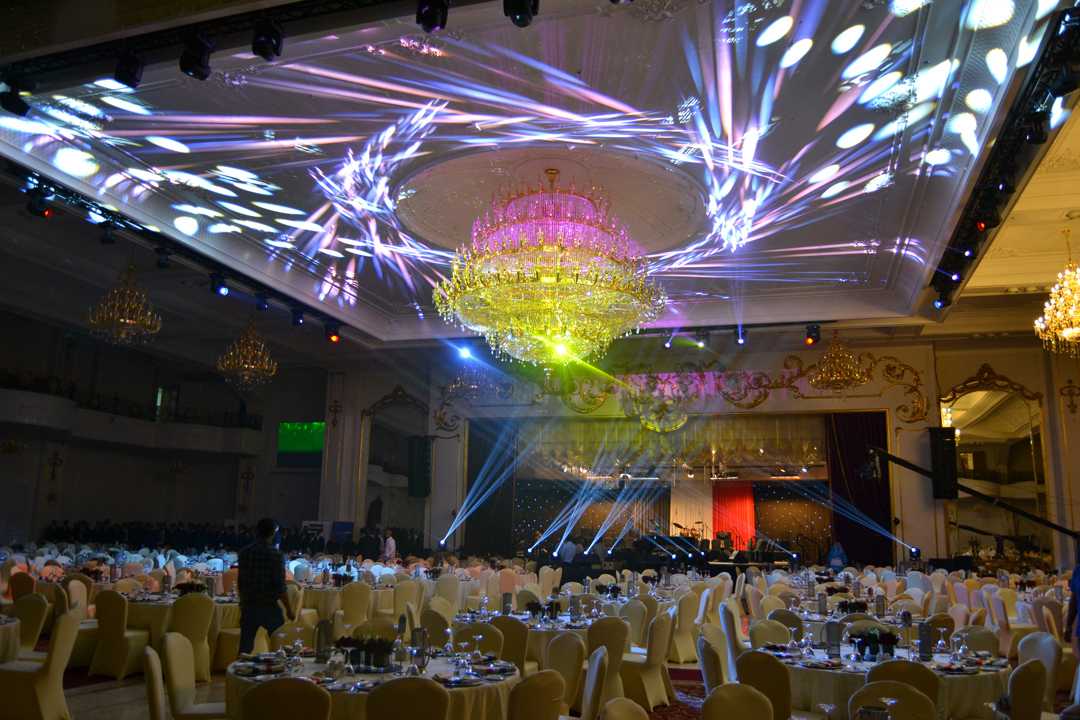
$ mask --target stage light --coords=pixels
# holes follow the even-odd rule
[[[211,291],[218,295],[223,297],[229,295],[230,290],[225,279],[223,274],[214,272],[210,276],[210,287]]]
[[[102,233],[99,240],[102,245],[108,245],[115,244],[116,240],[115,233],[116,229],[114,224],[109,221],[101,223]]]
[[[156,260],[156,267],[159,269],[168,269],[170,266],[171,251],[165,246],[159,246],[155,248]]]
[[[820,325],[812,323],[806,326],[804,342],[807,346],[811,346],[820,341]]]
[[[676,554],[672,553],[671,555],[671,559],[673,560],[677,559],[677,558]]]
[[[325,338],[330,342],[335,344],[339,343],[341,339],[340,330],[340,323],[333,321],[324,321],[324,330]]]
[[[989,228],[988,223],[984,220],[979,220],[975,222],[976,231],[980,232],[984,232]]]
[[[737,328],[735,331],[736,344],[741,345],[745,345],[747,337],[747,331],[743,328]]]
[[[672,343],[670,339],[666,341],[665,340],[664,346],[666,349],[670,349],[672,344]]]
[[[186,39],[184,49],[180,57],[179,64],[180,69],[184,74],[204,82],[211,74],[210,55],[214,48],[214,44],[201,33],[194,33]]]
[[[798,554],[796,553],[792,553],[791,556],[792,560],[798,560]]]
[[[467,346],[462,346],[458,348],[458,354],[460,358],[466,360],[471,359],[472,355],[470,348]]]
[[[298,308],[292,308],[291,313],[291,322],[293,326],[300,326],[304,324],[304,313],[302,309]]]
[[[503,0],[504,15],[510,18],[514,25],[521,28],[527,27],[531,24],[533,17],[539,13],[539,0]]]
[[[939,293],[938,297],[933,300],[933,307],[938,310],[941,310],[947,307],[951,304],[950,300],[947,294],[943,293]]]
[[[699,332],[695,334],[695,338],[694,345],[699,349],[704,349],[706,346],[708,338],[708,334],[705,332]]]
[[[609,549],[608,551],[607,549],[607,555],[612,555],[613,551]]]
[[[966,247],[961,250],[962,256],[966,258],[970,258],[974,256],[974,249],[970,247]]]
[[[47,219],[52,217],[54,210],[48,203],[52,196],[47,190],[39,186],[30,189],[27,193],[28,197],[26,207],[27,210],[31,215]]]
[[[551,555],[553,556],[551,557],[557,557],[557,552],[555,552],[553,551]]]
[[[283,48],[283,34],[280,25],[271,19],[267,18],[258,21],[254,27],[252,43],[252,53],[269,62],[281,56]]]
[[[526,550],[526,554],[530,554],[530,556],[532,552],[532,548],[527,548]]]
[[[255,295],[255,306],[258,311],[268,311],[270,307],[268,296],[264,293],[260,292]]]
[[[954,272],[949,275],[949,279],[953,282],[960,282],[961,278],[961,277],[960,273],[956,272]]]
[[[442,547],[445,547],[446,543],[446,541],[445,539],[441,539],[438,544]]]
[[[702,557],[705,557],[705,552],[703,551],[699,551],[699,555]]]
[[[418,0],[416,16],[416,23],[427,33],[445,29],[447,23],[450,0]]]
[[[568,350],[566,345],[562,343],[558,343],[554,349],[556,356],[564,356],[567,354]]]
[[[802,466],[800,469],[803,474],[810,472],[807,466]]]
[[[127,49],[121,53],[117,59],[114,72],[114,79],[118,82],[132,89],[136,89],[141,82],[144,68],[144,63],[140,57],[131,49]]]
[[[909,548],[910,552],[910,556],[912,560],[918,560],[921,556],[921,550],[918,548],[913,546]]]

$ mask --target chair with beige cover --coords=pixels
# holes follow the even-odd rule
[[[789,643],[791,638],[790,632],[786,626],[776,620],[761,620],[751,625],[750,630],[751,646],[754,650],[768,645],[785,645]]]
[[[812,718],[816,720],[825,720],[823,715],[804,711],[793,711],[791,707],[791,685],[789,669],[773,655],[761,651],[753,650],[741,654],[736,661],[736,673],[740,684],[753,686],[764,694],[771,703],[773,720],[787,720],[791,718],[797,720]]]
[[[491,620],[491,624],[500,631],[503,637],[503,644],[500,659],[511,662],[517,667],[523,678],[538,671],[539,667],[536,661],[526,659],[528,639],[528,626],[520,620],[513,617],[500,615]]]
[[[448,714],[450,703],[450,693],[438,683],[426,677],[401,677],[384,682],[372,691],[367,699],[366,716],[373,719],[392,718],[412,718],[428,720],[445,720]],[[307,716],[295,715],[292,720]]]
[[[535,673],[517,683],[511,690],[508,705],[508,720],[558,720],[564,693],[564,683],[560,674],[553,670],[543,670]]]
[[[455,641],[459,646],[464,644],[466,648],[471,651],[478,649],[482,652],[501,656],[504,643],[504,636],[492,623],[478,622],[469,624],[455,631]]]
[[[97,642],[89,671],[89,675],[105,675],[121,680],[128,675],[139,670],[142,664],[142,650],[149,642],[149,631],[139,629],[127,629],[128,601],[124,596],[114,591],[101,591],[96,598],[96,618],[98,623]]]
[[[68,604],[69,610],[75,613],[77,618],[81,622],[87,620],[89,616],[88,588],[83,582],[75,578],[69,576],[62,585],[68,597]]]
[[[887,707],[888,715],[893,720],[935,720],[937,716],[936,707],[934,701],[916,688],[904,682],[882,680],[869,683],[858,689],[848,700],[848,718],[855,718],[860,708],[868,706],[886,708],[883,698],[889,698],[896,702]]]
[[[23,596],[35,593],[36,579],[31,574],[20,572],[12,575],[9,581],[9,586],[11,594],[12,600],[16,601]]]
[[[577,633],[571,632],[563,632],[552,639],[545,648],[544,667],[556,671],[562,676],[564,683],[564,692],[563,701],[560,711],[560,715],[568,715],[570,708],[577,696],[581,683],[581,668],[585,662],[586,652],[585,643]]]
[[[281,648],[293,646],[299,640],[305,647],[312,647],[314,643],[314,628],[299,621],[285,623],[276,629],[269,637],[270,650],[275,651]]]
[[[165,683],[171,712],[174,720],[190,720],[227,717],[225,703],[195,703],[196,695],[193,648],[187,637],[177,632],[167,632],[162,641],[162,648]],[[249,717],[263,717],[256,714]]]
[[[748,649],[746,645],[739,640],[738,625],[739,621],[737,616],[733,611],[728,602],[724,602],[719,609],[720,621],[719,625],[723,632],[729,647],[732,659],[736,659],[741,653]]]
[[[711,692],[702,706],[701,720],[740,720],[744,718],[748,720],[763,720],[776,716],[769,697],[750,684],[731,683],[720,686]]]
[[[214,601],[204,593],[190,593],[177,599],[173,605],[168,631],[177,632],[187,637],[192,646],[194,657],[194,670],[196,682],[210,682],[210,651],[208,636],[214,613]]]
[[[242,696],[241,701],[243,717],[262,720],[329,720],[331,709],[331,698],[329,693],[317,684],[303,678],[285,677],[271,680],[255,685]],[[370,707],[371,697],[368,701]]]
[[[121,594],[130,595],[136,594],[142,590],[142,585],[138,580],[129,577],[118,580],[113,585],[112,589]]]
[[[13,603],[12,615],[19,620],[20,645],[19,652],[20,659],[30,659],[43,660],[43,657],[24,656],[25,653],[33,652],[37,644],[46,620],[49,605],[44,595],[40,593],[34,592],[22,595]]]
[[[1035,632],[1027,635],[1020,640],[1018,648],[1018,660],[1021,665],[1030,660],[1037,660],[1043,665],[1046,677],[1043,701],[1043,710],[1053,712],[1057,683],[1057,672],[1062,660],[1063,651],[1057,639],[1047,632]]]
[[[737,642],[741,646],[748,649],[750,644],[748,634],[744,629],[743,620],[745,617],[741,603],[733,595],[722,602],[718,609],[718,615],[721,625]],[[729,609],[732,620],[732,624],[730,630],[723,620],[724,614],[724,608]]]
[[[664,676],[667,672],[666,661],[670,645],[673,621],[669,613],[662,613],[654,619],[647,632],[646,654],[628,653],[623,656],[620,671],[625,696],[633,700],[650,712],[659,705],[668,705],[670,701],[665,687]]]
[[[1028,626],[1013,628],[1008,617],[1003,600],[994,592],[988,598],[992,617],[997,630],[999,645],[999,654],[1010,660],[1017,657],[1019,642],[1025,635],[1038,630],[1033,626]]]
[[[589,656],[584,677],[580,702],[581,706],[580,720],[597,720],[604,704],[602,699],[605,679],[608,672],[608,651],[606,647],[598,646]],[[568,720],[568,716],[560,716],[560,720]]]
[[[647,593],[637,595],[636,599],[645,605],[646,611],[645,618],[642,627],[642,644],[645,640],[645,633],[649,625],[659,612],[659,603],[655,597]]]
[[[616,698],[607,702],[604,707],[601,716],[601,720],[649,720],[649,714],[639,705],[633,701],[626,698]]]
[[[1039,720],[1042,716],[1042,705],[1046,682],[1046,671],[1040,660],[1035,659],[1019,664],[1011,673],[1009,678],[1007,695],[1011,709],[1009,720]]]
[[[451,626],[445,617],[439,612],[431,608],[427,608],[421,613],[420,620],[420,626],[426,630],[429,643],[433,646],[440,647],[446,643],[450,638],[449,630]]]
[[[769,595],[764,597],[761,602],[762,619],[767,618],[771,612],[781,609],[787,609],[787,605],[781,597]]]
[[[700,628],[701,635],[717,653],[719,659],[720,675],[723,683],[732,683],[738,681],[735,672],[735,656],[731,644],[728,640],[723,629],[718,624],[708,624]]]
[[[147,646],[144,650],[143,663],[143,669],[150,720],[168,720],[167,702],[165,693],[162,666],[158,653],[151,647]]]
[[[70,612],[57,618],[54,623],[47,654],[43,662],[17,661],[0,664],[0,717],[15,720],[70,720],[71,716],[67,706],[63,690],[63,675],[74,644],[79,620]]]
[[[534,591],[528,588],[524,588],[518,591],[516,599],[518,611],[525,612],[530,604],[541,605],[539,597]]]
[[[389,618],[392,622],[396,622],[400,617],[406,614],[406,603],[412,603],[419,608],[421,597],[421,590],[420,586],[416,581],[410,580],[404,580],[395,584],[393,592],[394,605],[392,610],[377,610],[378,614]]]
[[[351,636],[354,629],[369,618],[371,614],[373,599],[373,588],[368,584],[361,582],[352,582],[345,585],[340,592],[340,609],[334,613],[335,637],[344,637]]]
[[[383,617],[375,617],[362,622],[353,629],[353,637],[358,639],[372,637],[386,639],[392,641],[396,640],[397,636],[397,629],[395,624],[387,618]]]
[[[963,643],[967,645],[972,652],[989,652],[996,656],[999,654],[999,643],[997,635],[991,630],[984,627],[969,626],[961,630],[958,630],[955,634],[963,639]]]
[[[454,574],[448,573],[440,576],[435,584],[434,597],[440,598],[446,601],[450,607],[450,616],[453,617],[460,610],[461,598],[461,588],[460,579]]]
[[[672,663],[689,663],[697,660],[695,637],[697,629],[694,622],[698,609],[698,595],[692,591],[679,598],[676,606],[674,627],[672,633],[671,646],[668,658]]]
[[[867,683],[882,681],[893,681],[910,685],[927,697],[936,700],[940,689],[940,681],[937,674],[921,663],[900,659],[875,664],[866,674]]]
[[[968,623],[969,611],[965,604],[954,604],[948,609],[947,614],[953,619],[954,627],[954,632],[962,629],[966,627]]]
[[[607,649],[607,661],[600,706],[611,698],[624,696],[620,671],[629,633],[629,626],[622,618],[606,617],[593,621],[587,632],[587,646],[590,656],[599,646]]]
[[[957,628],[953,617],[946,613],[936,613],[927,617],[925,622],[931,626],[931,636],[936,640],[940,635],[939,631],[942,629],[946,630],[945,637],[947,641]]]
[[[803,620],[794,612],[785,608],[771,611],[768,615],[768,619],[778,622],[785,626],[788,630],[792,639],[798,641],[802,640],[805,630]]]
[[[722,657],[727,653],[726,648],[718,648],[709,642],[707,637],[703,634],[698,636],[697,645],[698,662],[706,695],[726,681],[723,675]]]
[[[620,610],[619,615],[629,624],[629,641],[631,645],[642,645],[644,634],[647,610],[644,604],[639,599],[633,598],[626,602]]]

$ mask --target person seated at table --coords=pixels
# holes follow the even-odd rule
[[[237,585],[241,616],[241,634],[239,651],[243,653],[251,651],[258,628],[263,626],[271,636],[285,622],[281,607],[285,608],[288,620],[292,621],[295,610],[290,605],[285,583],[284,559],[280,551],[272,544],[278,529],[277,523],[271,518],[262,518],[256,526],[256,540],[239,553]]]

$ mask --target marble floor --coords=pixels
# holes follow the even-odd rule
[[[149,715],[145,685],[141,676],[137,676],[118,682],[106,682],[87,685],[65,691],[70,712],[74,720],[149,720]],[[220,702],[224,700],[224,675],[218,675],[208,684],[200,685],[197,690],[197,702]]]

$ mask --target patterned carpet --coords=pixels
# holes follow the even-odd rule
[[[705,698],[704,688],[699,675],[697,680],[688,680],[672,678],[673,683],[677,696],[676,702],[666,707],[658,707],[651,713],[650,717],[656,720],[687,720],[691,718],[700,718],[702,706]]]

